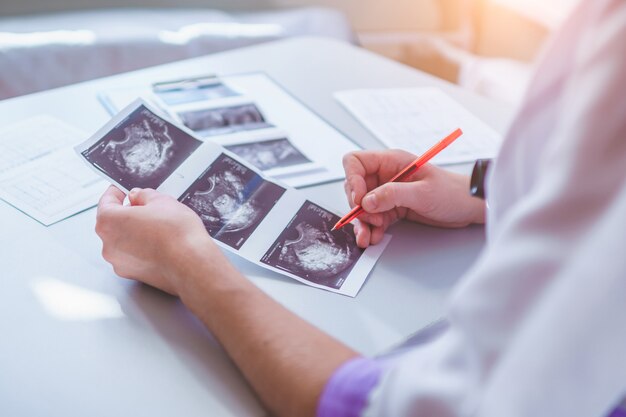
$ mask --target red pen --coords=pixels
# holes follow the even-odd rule
[[[463,134],[462,129],[456,129],[454,132],[433,146],[418,158],[406,167],[390,180],[389,182],[401,182],[405,180],[423,165],[439,153]],[[357,205],[347,214],[338,221],[333,228],[332,231],[340,229],[365,212],[361,206],[362,205]]]

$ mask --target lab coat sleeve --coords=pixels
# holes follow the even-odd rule
[[[626,251],[626,103],[624,94],[626,83],[626,1],[588,1],[585,31],[573,56],[571,70],[550,96],[550,89],[546,89],[544,100],[550,100],[558,109],[558,119],[550,128],[541,149],[523,149],[523,131],[512,138],[520,144],[503,149],[526,152],[526,158],[535,158],[533,175],[526,192],[500,214],[486,250],[454,292],[448,310],[450,329],[444,336],[403,356],[382,378],[372,395],[363,416],[511,417],[534,416],[600,417],[609,414],[626,390],[626,362],[621,359],[626,348]],[[502,166],[500,157],[496,163],[490,196],[497,198],[505,193],[515,167]],[[517,127],[535,123],[542,118],[541,109],[529,109],[529,120],[518,120]]]

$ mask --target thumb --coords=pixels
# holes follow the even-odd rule
[[[418,198],[418,193],[419,183],[415,182],[396,182],[385,184],[373,190],[364,197],[361,204],[364,210],[369,213],[381,213],[399,207],[405,207],[413,210]]]
[[[130,191],[129,196],[129,200],[132,206],[142,206],[147,204],[155,198],[161,194],[155,190],[151,189],[145,189],[135,188]]]

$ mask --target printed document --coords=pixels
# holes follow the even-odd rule
[[[442,91],[434,87],[406,89],[372,89],[343,91],[335,93],[335,98],[365,127],[387,147],[403,149],[419,156],[436,143],[458,128],[463,130],[464,136],[443,152],[432,159],[435,164],[448,164],[472,162],[481,158],[493,158],[497,153],[501,140],[499,134]]]
[[[86,167],[73,151],[72,146],[84,139],[87,135],[57,119],[42,114],[14,124],[0,131],[0,197],[10,204],[41,223],[47,226],[94,206],[105,189],[106,183]]]

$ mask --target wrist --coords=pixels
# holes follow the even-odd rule
[[[199,267],[206,259],[210,259],[213,253],[219,250],[208,234],[196,233],[198,234],[184,235],[182,234],[171,239],[168,247],[163,250],[163,272],[171,286],[176,290],[176,294],[181,296],[190,282],[194,280],[198,272]]]
[[[462,200],[458,202],[463,209],[466,225],[475,224],[484,224],[486,217],[486,205],[483,199],[473,196],[470,191],[471,180],[469,176],[459,174],[456,174],[458,179],[456,191],[460,195],[462,196]]]
[[[472,214],[473,212],[472,221],[473,224],[485,224],[486,220],[486,201],[476,197],[470,197],[472,200],[471,204],[473,205]]]
[[[462,188],[463,192],[466,196],[467,201],[469,224],[484,224],[486,217],[486,205],[483,199],[473,195],[470,189],[471,185],[470,177],[464,177],[464,183]]]
[[[175,258],[169,262],[173,266],[168,272],[170,281],[181,301],[197,316],[208,318],[217,316],[208,309],[219,309],[222,300],[232,300],[237,295],[247,291],[252,284],[233,266],[208,234],[202,236],[190,237],[172,253]]]

